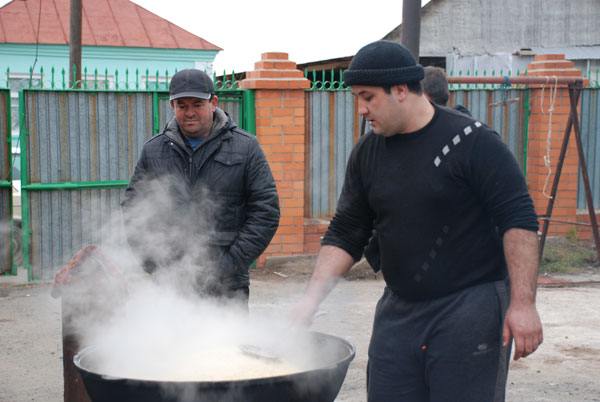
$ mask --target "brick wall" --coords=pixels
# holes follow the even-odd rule
[[[257,267],[263,267],[267,257],[281,255],[296,255],[305,254],[304,190],[305,120],[304,89],[309,88],[311,84],[296,67],[296,63],[288,59],[288,53],[269,52],[261,54],[261,61],[255,63],[253,71],[247,72],[246,77],[241,83],[241,88],[255,90],[256,123],[256,135],[265,153],[275,179],[279,196],[281,211],[280,225],[273,239],[263,255],[257,260]]]
[[[546,215],[547,208],[561,148],[570,111],[568,85],[556,85],[553,81],[553,77],[581,77],[581,72],[574,68],[573,62],[566,60],[564,55],[553,54],[535,56],[534,61],[528,65],[527,77],[549,77],[546,85],[528,85],[531,90],[529,99],[530,111],[528,131],[527,172],[527,181],[538,215]],[[577,221],[577,196],[579,159],[573,130],[570,137],[552,213],[552,219],[568,221]],[[592,230],[566,223],[550,222],[548,236],[564,236],[575,226],[579,232],[591,234]],[[549,154],[549,169],[544,160]],[[547,142],[550,138],[550,149],[548,153]],[[540,229],[544,221],[540,220]]]
[[[328,225],[328,221],[304,218],[305,188],[305,91],[311,84],[289,59],[287,53],[270,52],[261,54],[261,60],[254,65],[254,71],[247,72],[246,77],[241,83],[242,89],[255,89],[256,123],[256,134],[269,162],[275,178],[279,194],[282,215],[279,228],[270,245],[257,262],[257,267],[263,267],[267,258],[273,256],[288,256],[317,253],[320,247],[320,239]],[[550,194],[559,154],[570,110],[568,90],[566,85],[554,85],[551,77],[581,77],[580,71],[574,68],[572,62],[565,60],[564,55],[538,55],[528,67],[528,77],[550,77],[545,85],[528,85],[531,89],[528,134],[527,181],[538,214],[545,215],[549,199],[544,194]],[[556,219],[573,221],[587,219],[577,215],[576,204],[578,177],[578,158],[575,141],[571,135],[552,215]],[[574,225],[552,222],[549,228],[548,236],[565,236]],[[550,176],[544,158],[547,154],[548,129],[550,128]],[[591,237],[591,229],[578,226],[581,237]]]

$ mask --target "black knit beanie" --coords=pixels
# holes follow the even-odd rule
[[[343,74],[344,83],[349,86],[356,85],[379,86],[389,86],[411,82],[419,81],[424,78],[424,70],[422,66],[416,63],[415,59],[407,48],[396,42],[380,40],[369,44],[360,49],[353,58],[348,69]]]

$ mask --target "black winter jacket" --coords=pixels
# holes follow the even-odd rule
[[[216,108],[213,125],[210,133],[195,151],[181,134],[174,117],[167,125],[163,132],[147,141],[144,145],[122,203],[129,243],[143,257],[145,270],[150,272],[157,268],[183,269],[179,266],[195,266],[194,281],[208,282],[207,286],[231,289],[249,285],[248,267],[265,250],[277,229],[280,215],[278,197],[274,179],[262,149],[254,136],[238,128],[226,113]]]

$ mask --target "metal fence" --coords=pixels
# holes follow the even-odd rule
[[[472,90],[460,89],[453,89],[450,93],[449,107],[458,104],[465,106],[471,112],[473,117],[493,128],[503,139],[515,157],[523,172],[526,173],[527,131],[529,109],[529,91],[525,89],[476,89]]]
[[[305,206],[307,216],[318,218],[329,217],[334,209],[342,188],[346,164],[352,148],[359,136],[359,117],[357,111],[357,106],[353,96],[349,91],[313,91],[307,93],[307,113],[310,117],[310,124],[307,128],[310,134],[308,152],[308,178],[307,182],[310,195],[310,202]]]
[[[22,187],[23,265],[28,271],[29,279],[50,278],[83,247],[91,243],[100,244],[106,238],[119,242],[122,235],[120,217],[120,202],[144,142],[163,128],[172,116],[167,93],[147,91],[75,90],[25,89],[20,92],[20,127]],[[245,106],[252,98],[238,90],[216,91],[220,107],[228,112],[240,126],[253,131],[255,127],[248,127],[253,121],[253,104]]]
[[[143,144],[154,132],[154,93],[139,93],[26,90],[21,93],[22,124],[21,129],[21,167],[23,246],[24,267],[30,268],[31,278],[51,278],[57,270],[66,264],[80,248],[88,244],[101,242],[100,230],[105,222],[118,221],[120,198],[131,174]]]
[[[0,274],[10,271],[14,271],[15,267],[13,266],[11,257],[12,233],[12,185],[10,127],[10,93],[8,89],[1,89],[0,92]]]
[[[584,88],[582,92],[581,105],[581,133],[584,150],[584,155],[587,167],[589,179],[593,197],[593,204],[597,209],[600,204],[600,87],[593,88]],[[588,206],[582,177],[580,169],[577,193],[577,208],[587,210]]]
[[[360,127],[364,123],[358,114],[357,103],[354,97],[334,71],[329,74],[322,72],[318,80],[313,76],[312,87],[306,92],[307,138],[306,179],[308,192],[305,210],[305,215],[312,218],[327,218],[333,215],[341,190],[347,161],[352,147],[362,132],[370,131],[370,126]],[[508,89],[501,86],[489,85],[485,88],[473,85],[468,87],[455,85],[451,90],[449,106],[460,104],[469,109],[473,117],[487,124],[501,135],[525,173],[526,155],[529,93],[527,89]]]

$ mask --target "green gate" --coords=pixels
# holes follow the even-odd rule
[[[16,268],[12,258],[12,248],[14,247],[13,236],[14,237],[12,219],[13,212],[12,191],[12,173],[11,140],[10,91],[7,89],[0,89],[0,274],[11,273],[16,275]]]
[[[100,228],[118,233],[120,229],[120,202],[144,142],[152,136],[160,132],[173,115],[165,90],[57,89],[28,88],[19,92],[20,121],[22,212],[22,236],[23,266],[28,272],[28,280],[49,279],[83,247],[92,243],[101,244]],[[226,111],[239,126],[250,132],[255,132],[254,103],[253,92],[236,89],[221,89],[217,86],[216,93],[219,99],[219,107]]]

